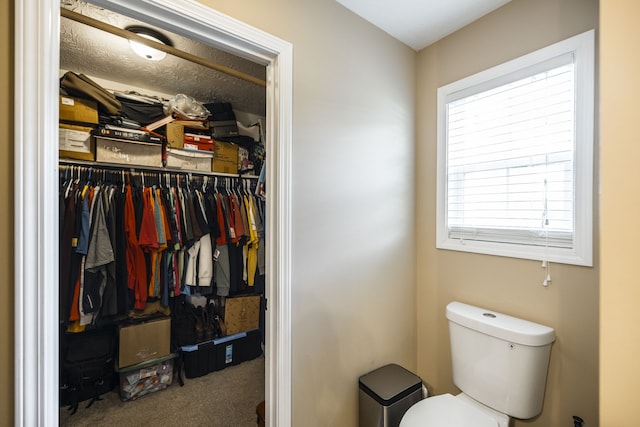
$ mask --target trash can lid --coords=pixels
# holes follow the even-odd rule
[[[422,385],[422,380],[416,375],[402,367],[396,364],[389,364],[373,371],[360,377],[359,382],[361,389],[380,403],[384,405],[390,404],[420,389]]]

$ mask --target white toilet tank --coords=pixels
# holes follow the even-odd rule
[[[447,304],[446,315],[449,322],[454,383],[467,395],[493,409],[516,418],[527,419],[538,415],[542,409],[551,345],[555,339],[555,333],[552,328],[492,311],[457,302]]]

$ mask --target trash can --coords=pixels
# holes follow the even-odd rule
[[[412,405],[423,399],[423,390],[421,378],[402,367],[396,364],[389,364],[360,377],[359,382],[359,427],[398,427],[402,417]]]

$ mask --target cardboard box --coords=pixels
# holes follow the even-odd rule
[[[225,311],[224,320],[228,336],[243,332],[258,329],[259,327],[260,295],[253,295],[251,296],[231,297],[226,299],[225,304]]]
[[[208,129],[208,121],[194,121],[190,127],[189,122],[181,121],[174,121],[166,125],[166,136],[168,145],[173,148],[184,148],[185,132],[187,134],[200,131]]]
[[[154,167],[162,167],[162,144],[137,142],[110,138],[96,137],[96,161],[101,162]]]
[[[161,358],[170,354],[171,322],[171,318],[164,318],[143,323],[121,327],[119,331],[119,350],[118,367],[121,368],[141,363],[149,360]]]
[[[127,401],[134,400],[142,396],[165,389],[172,384],[173,378],[173,363],[174,353],[164,357],[148,361],[119,370],[120,382],[120,396],[122,401]]]
[[[233,174],[238,174],[238,166],[236,162],[228,161],[217,160],[214,158],[212,166],[212,172],[222,173]]]
[[[189,142],[185,141],[183,148],[187,150],[198,151],[205,151],[211,153],[213,156],[214,150],[214,144],[212,143],[200,142]]]
[[[208,151],[199,151],[185,150],[167,147],[166,166],[169,168],[174,168],[186,170],[212,172],[212,165],[213,153]]]
[[[95,101],[62,95],[59,96],[59,120],[71,122],[97,124],[99,124],[97,104]]]
[[[88,127],[59,123],[59,158],[65,158],[82,160],[95,161],[95,142],[91,135],[92,128]]]
[[[212,168],[213,172],[217,172],[234,174],[238,174],[238,165],[239,147],[235,144],[229,142],[219,141],[215,141],[214,156],[213,164]]]

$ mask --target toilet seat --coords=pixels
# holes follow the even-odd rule
[[[401,420],[400,427],[467,427],[471,426],[478,427],[499,427],[498,421],[489,414],[461,400],[450,394],[436,396],[427,398],[410,407]]]

